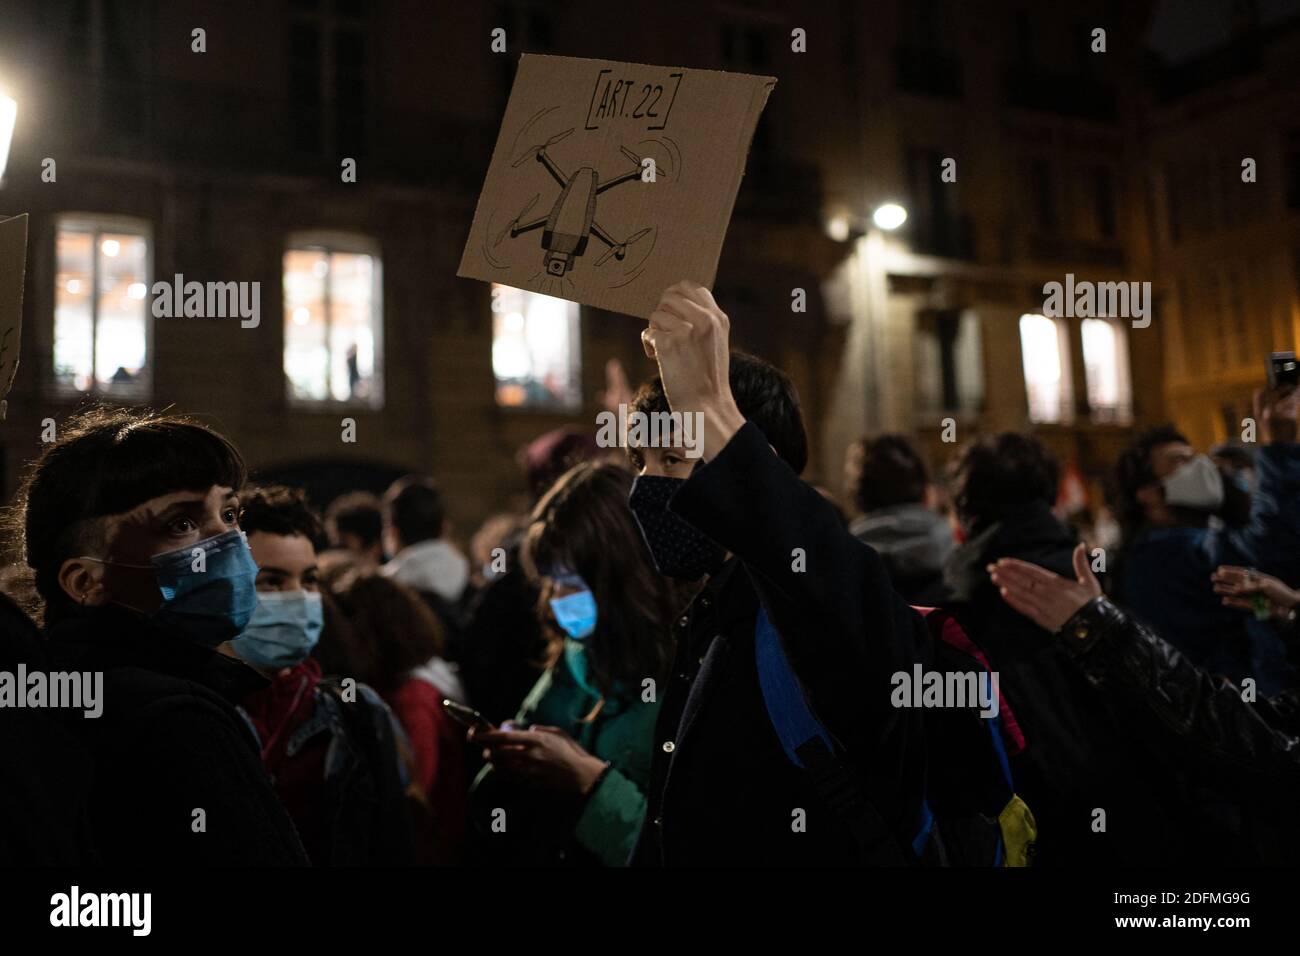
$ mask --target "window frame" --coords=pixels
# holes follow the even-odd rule
[[[155,324],[152,293],[156,279],[154,230],[152,221],[141,217],[112,213],[69,211],[55,214],[51,250],[51,280],[46,286],[50,295],[49,360],[45,368],[49,393],[57,399],[73,399],[82,397],[109,398],[115,401],[146,402],[152,398],[154,390]],[[99,317],[98,288],[101,234],[115,232],[144,238],[146,247],[143,283],[146,289],[144,310],[145,356],[141,371],[141,381],[129,387],[113,389],[101,386],[97,379],[97,348]],[[91,233],[92,239],[91,356],[91,387],[85,390],[60,384],[55,365],[55,347],[57,340],[58,277],[59,269],[58,240],[63,232]]]
[[[1119,318],[1105,316],[1083,317],[1079,322],[1079,337],[1080,359],[1084,374],[1083,395],[1087,406],[1089,421],[1093,424],[1127,426],[1133,423],[1133,394],[1131,361],[1126,326]],[[1115,337],[1116,346],[1115,355],[1117,366],[1118,402],[1113,406],[1099,406],[1093,404],[1090,388],[1087,343],[1085,328],[1087,322],[1100,322],[1110,327]]]
[[[585,405],[585,395],[583,387],[582,337],[584,308],[580,303],[552,296],[570,304],[573,309],[568,361],[570,373],[575,379],[573,404],[540,405],[524,403],[517,405],[503,404],[498,397],[499,384],[493,355],[496,343],[495,320],[498,313],[492,309],[492,292],[497,287],[509,288],[528,295],[544,296],[545,294],[492,281],[489,285],[489,314],[492,324],[489,346],[489,364],[491,369],[493,406],[497,411],[512,414],[572,415],[581,412]]]
[[[1020,348],[1021,364],[1027,419],[1031,425],[1073,425],[1075,421],[1074,388],[1072,362],[1072,337],[1070,325],[1061,317],[1048,316],[1041,312],[1024,312],[1017,318],[1017,340]],[[1024,320],[1031,317],[1041,318],[1053,323],[1055,328],[1060,372],[1058,391],[1060,399],[1058,416],[1054,418],[1036,418],[1034,408],[1029,389],[1029,379],[1025,373],[1027,366],[1024,338]]]
[[[281,335],[279,365],[284,384],[286,407],[302,411],[346,409],[380,412],[386,402],[384,349],[385,345],[384,260],[380,239],[365,234],[331,230],[309,230],[290,233],[285,238],[279,261],[280,277],[280,327]],[[323,251],[327,256],[336,253],[370,256],[373,261],[371,323],[374,340],[372,378],[372,395],[367,399],[304,398],[296,395],[285,365],[286,329],[289,320],[284,286],[285,274],[284,257],[291,251]],[[330,288],[331,275],[325,285],[325,340],[328,352],[332,316]],[[334,358],[330,353],[327,369]]]

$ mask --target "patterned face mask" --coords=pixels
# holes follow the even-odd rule
[[[726,550],[668,509],[669,501],[686,480],[662,476],[640,475],[635,479],[629,498],[629,504],[658,571],[665,576],[687,581],[694,581],[716,570],[725,560]]]

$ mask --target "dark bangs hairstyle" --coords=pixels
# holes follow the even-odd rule
[[[73,606],[57,582],[58,570],[66,559],[85,554],[100,555],[108,546],[103,518],[124,513],[151,499],[179,491],[205,492],[214,486],[228,486],[238,492],[245,483],[247,472],[243,457],[229,440],[204,424],[184,416],[93,405],[70,416],[28,468],[9,516],[12,537],[21,541],[24,559],[34,574],[34,586],[45,606],[30,609],[48,619]]]
[[[566,571],[580,575],[593,594],[597,608],[597,629],[585,640],[593,683],[605,696],[612,696],[616,685],[625,693],[637,692],[646,677],[661,683],[671,668],[671,623],[688,598],[682,586],[658,574],[628,505],[633,476],[618,463],[581,463],[565,473],[537,504],[521,545],[521,561],[529,578],[542,584],[537,612],[549,637],[552,660],[562,646],[564,635],[556,623],[549,602],[554,593],[550,575]]]

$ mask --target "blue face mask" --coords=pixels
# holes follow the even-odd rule
[[[588,588],[559,598],[552,598],[549,603],[559,626],[574,640],[583,640],[595,631],[597,619],[597,607],[592,594]]]
[[[258,592],[258,604],[246,629],[231,645],[236,654],[252,666],[266,670],[275,670],[296,665],[305,659],[319,640],[323,627],[323,604],[320,594],[300,590],[283,592]]]
[[[211,649],[239,635],[249,623],[257,604],[255,584],[258,569],[249,549],[243,532],[233,529],[190,546],[152,556],[150,560],[165,603],[151,616],[159,626]]]

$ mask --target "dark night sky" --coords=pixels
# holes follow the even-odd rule
[[[1234,0],[1160,0],[1153,16],[1149,39],[1150,47],[1172,62],[1178,62],[1225,43],[1230,37],[1231,12],[1235,5]],[[1300,15],[1300,0],[1256,0],[1261,25],[1267,25]]]

